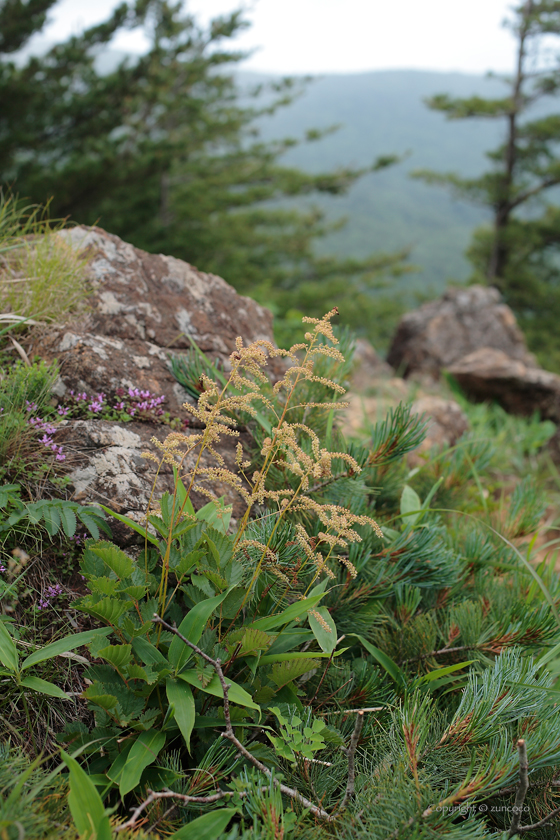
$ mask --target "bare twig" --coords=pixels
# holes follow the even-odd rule
[[[529,785],[528,778],[528,764],[526,744],[525,739],[519,739],[517,743],[519,758],[519,782],[516,795],[515,803],[513,807],[513,816],[508,836],[510,838],[515,836],[519,831],[520,824],[523,806]]]
[[[341,710],[341,713],[346,714],[362,714],[366,712],[375,712],[385,710],[390,707],[386,706],[379,706],[377,707],[366,707],[359,709],[351,709]]]
[[[556,817],[560,815],[560,808],[555,809],[538,822],[528,825],[520,825],[524,802],[529,787],[528,776],[528,762],[526,744],[525,740],[521,739],[517,742],[519,757],[519,780],[513,812],[513,816],[508,836],[509,838],[535,830],[544,826]]]
[[[364,713],[361,709],[358,713],[348,749],[346,751],[348,759],[348,777],[346,789],[344,797],[340,805],[341,810],[345,808],[348,801],[355,794],[355,755],[364,721]]]
[[[274,778],[272,771],[248,751],[235,735],[231,720],[228,694],[229,688],[224,676],[219,659],[215,660],[206,654],[197,646],[184,637],[176,628],[166,622],[155,613],[153,619],[154,624],[158,624],[174,634],[206,661],[213,666],[219,679],[223,693],[225,731],[221,735],[233,743],[236,748],[249,762],[270,779],[281,792],[302,805],[317,817],[326,821],[332,821],[334,818],[321,808],[316,806],[296,790],[285,785]]]
[[[115,833],[126,829],[135,827],[139,817],[152,803],[160,799],[174,799],[184,803],[211,804],[227,797],[231,797],[238,793],[242,798],[248,795],[248,792],[243,791],[239,792],[235,791],[222,791],[206,796],[195,796],[177,793],[173,791],[167,790],[157,792],[147,789],[148,796],[140,805],[135,808],[131,816],[127,822],[120,825],[114,829]],[[262,787],[261,792],[267,792],[269,787]]]
[[[519,826],[517,830],[518,834],[519,834],[535,830],[543,826],[560,814],[560,808],[558,808],[553,811],[547,815],[541,820],[537,823],[529,825],[523,826]]]

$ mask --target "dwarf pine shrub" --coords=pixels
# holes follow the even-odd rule
[[[81,698],[89,711],[59,733],[71,815],[80,836],[134,836],[209,837],[223,840],[273,838],[506,838],[520,813],[521,828],[546,821],[526,834],[536,838],[554,838],[560,755],[557,667],[560,649],[560,582],[551,562],[533,563],[531,539],[543,510],[534,482],[521,482],[508,502],[494,490],[496,454],[492,441],[466,436],[454,450],[427,457],[424,468],[409,471],[405,457],[422,440],[422,421],[403,406],[373,428],[368,442],[346,441],[335,425],[347,366],[331,327],[332,314],[309,322],[303,342],[284,352],[261,340],[246,347],[238,340],[227,374],[208,363],[198,365],[191,382],[200,394],[190,430],[172,431],[146,454],[158,470],[174,471],[174,491],[152,499],[144,523],[112,514],[138,534],[139,544],[126,552],[107,539],[88,540],[80,564],[89,591],[73,604],[92,624]],[[284,377],[273,385],[265,372],[269,357],[288,357]],[[25,696],[26,686],[16,681],[27,659],[14,670],[5,660],[0,692],[7,680]],[[217,498],[227,487],[243,502],[233,508]],[[234,460],[224,457],[224,441],[235,449]],[[69,637],[60,641],[60,652],[71,650]],[[40,655],[31,661],[40,680]]]

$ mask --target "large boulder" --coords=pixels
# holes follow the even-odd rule
[[[98,228],[78,226],[58,234],[89,256],[88,267],[91,284],[90,311],[74,324],[46,330],[32,347],[33,352],[46,359],[56,358],[61,368],[60,396],[68,389],[112,392],[120,388],[138,388],[166,396],[165,409],[178,415],[187,395],[171,374],[168,355],[185,353],[191,345],[190,337],[211,360],[226,361],[234,349],[236,336],[241,336],[247,342],[259,339],[273,340],[271,313],[251,299],[239,296],[233,288],[219,277],[199,271],[188,263],[172,257],[147,253]]]
[[[502,351],[489,347],[484,347],[467,355],[452,365],[448,369],[468,396],[478,401],[495,400],[508,412],[520,415],[530,415],[538,411],[542,419],[549,419],[555,422],[560,422],[560,376],[533,366],[519,359],[512,358]]]
[[[501,301],[500,293],[495,289],[474,285],[466,288],[450,289],[438,300],[432,301],[405,315],[399,323],[386,360],[397,372],[406,377],[414,373],[424,374],[437,378],[442,368],[448,368],[461,358],[483,347],[490,347],[502,352],[512,359],[518,360],[528,367],[536,367],[534,357],[528,352],[523,335],[510,308]]]
[[[191,337],[209,358],[226,364],[239,335],[247,343],[261,338],[273,342],[271,313],[249,298],[241,297],[220,277],[202,272],[187,263],[169,256],[149,254],[98,228],[79,226],[58,234],[86,255],[91,288],[88,311],[69,325],[51,326],[33,334],[29,352],[48,361],[56,359],[60,367],[60,378],[55,391],[61,400],[71,391],[110,395],[136,388],[165,399],[161,407],[180,424],[189,417],[183,406],[186,401],[194,402],[175,379],[170,370],[169,353],[179,355],[188,351]],[[65,447],[73,497],[84,503],[101,502],[139,519],[145,512],[155,471],[153,463],[142,458],[142,452],[149,449],[152,435],[164,440],[170,429],[155,417],[145,422],[112,422],[92,416],[88,419],[68,421],[56,436],[57,443]],[[222,453],[228,466],[235,468],[234,439],[226,438]],[[171,470],[162,469],[158,479],[158,492],[172,488]],[[237,502],[228,486],[214,488],[230,502]]]

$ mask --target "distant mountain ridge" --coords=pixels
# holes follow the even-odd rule
[[[321,141],[296,147],[285,155],[284,161],[308,170],[318,170],[344,164],[366,165],[381,154],[392,153],[407,156],[403,162],[382,172],[366,176],[344,198],[323,198],[313,201],[334,217],[348,216],[348,224],[345,229],[330,236],[320,248],[326,252],[359,257],[376,250],[387,251],[411,247],[410,260],[421,268],[405,282],[413,288],[440,291],[449,279],[461,281],[468,277],[469,265],[463,254],[474,228],[490,219],[487,211],[455,199],[442,189],[409,178],[410,171],[427,168],[475,176],[486,167],[484,152],[493,148],[500,142],[503,127],[499,122],[480,120],[447,121],[442,114],[429,110],[422,101],[427,97],[442,92],[464,97],[474,93],[486,96],[503,95],[504,88],[499,81],[475,75],[404,70],[390,70],[356,74],[325,75],[311,82],[303,96],[287,108],[280,109],[274,117],[263,120],[261,127],[264,137],[302,136],[306,130],[342,123],[340,130]],[[239,73],[240,82],[263,81],[270,77],[261,74]]]
[[[316,197],[310,202],[324,209],[329,218],[347,217],[346,228],[327,237],[320,245],[321,252],[361,258],[374,251],[395,251],[410,247],[410,261],[420,269],[399,282],[399,286],[434,293],[440,292],[449,280],[465,281],[469,273],[469,265],[464,255],[474,229],[490,219],[486,210],[455,199],[444,189],[429,186],[410,177],[411,171],[426,168],[475,176],[488,165],[483,154],[500,143],[503,127],[499,121],[483,120],[448,121],[442,114],[428,110],[422,100],[437,93],[465,96],[475,93],[485,96],[502,96],[505,90],[499,81],[476,75],[410,70],[388,70],[363,73],[322,75],[310,82],[303,96],[260,123],[263,138],[302,137],[308,129],[342,124],[338,131],[322,140],[293,148],[284,157],[284,162],[312,171],[347,165],[367,165],[380,155],[395,153],[405,157],[402,162],[384,171],[366,176],[344,197]],[[110,72],[124,59],[135,60],[135,55],[109,49],[98,54],[96,65],[100,72]],[[238,70],[236,75],[241,87],[275,79],[272,75]]]

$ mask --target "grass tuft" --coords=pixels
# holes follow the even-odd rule
[[[74,250],[59,234],[65,223],[47,219],[46,209],[35,207],[22,207],[16,198],[0,193],[0,308],[2,313],[47,322],[62,322],[66,316],[84,306],[89,292],[87,286],[87,260],[82,252]]]

